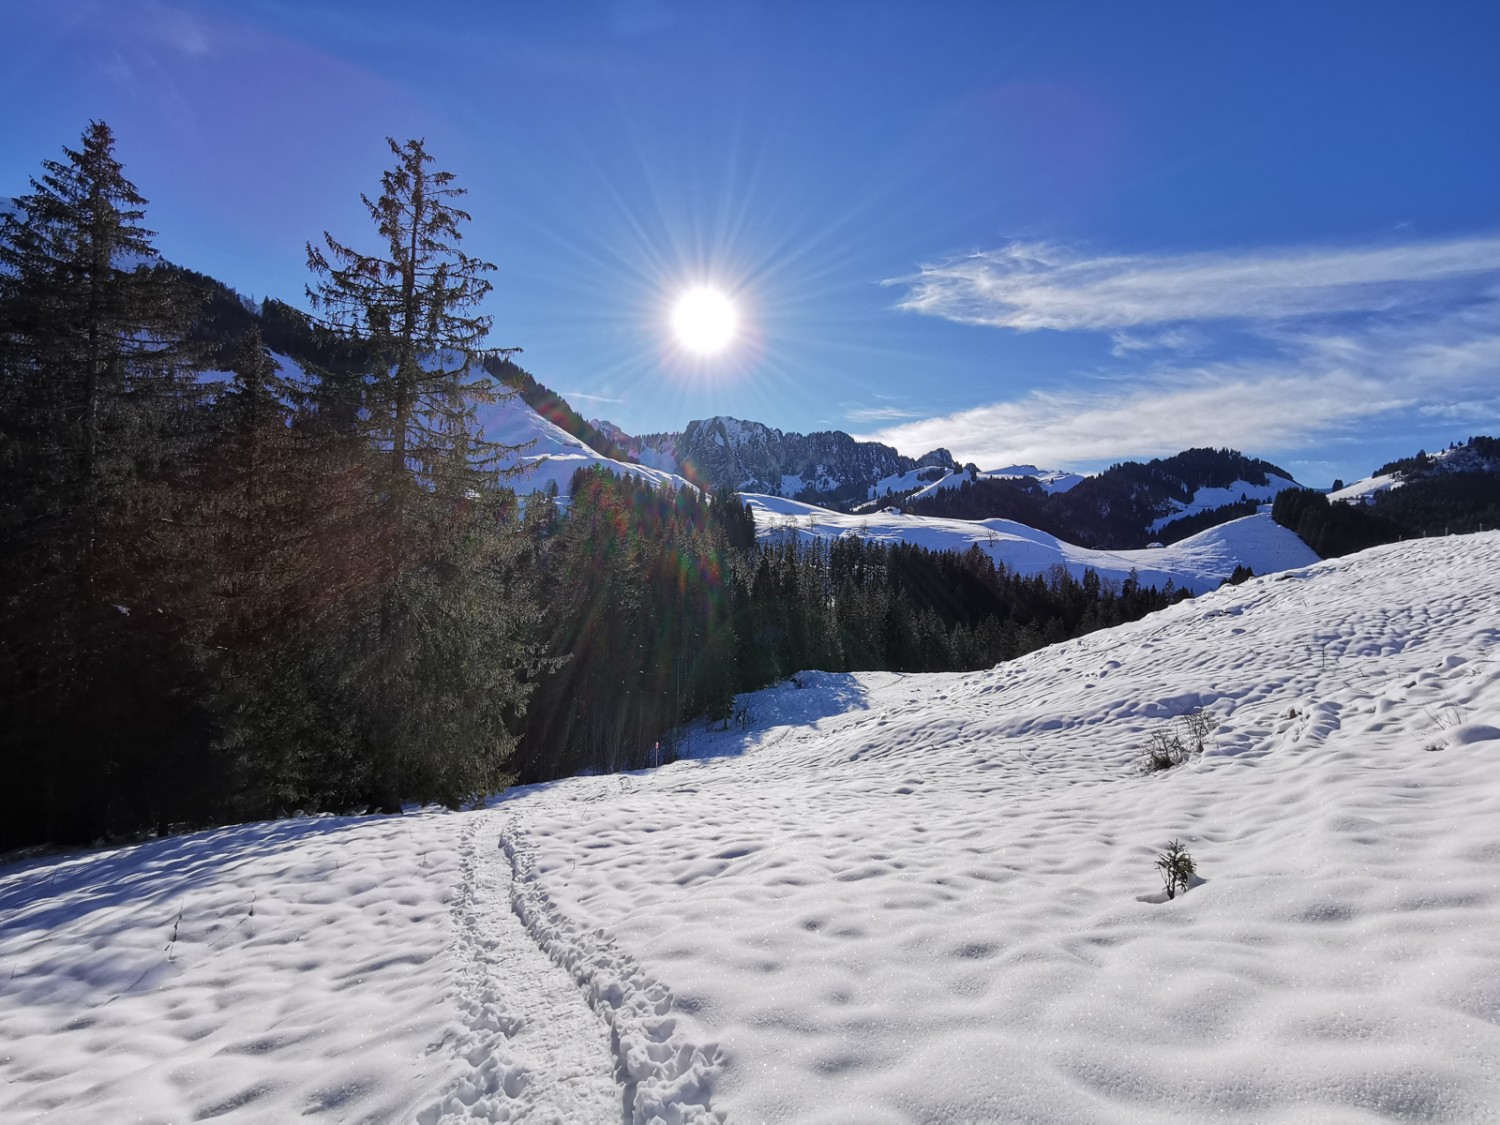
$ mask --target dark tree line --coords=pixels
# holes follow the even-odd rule
[[[158,262],[141,195],[124,175],[109,127],[96,121],[61,159],[47,161],[0,230],[0,758],[12,807],[0,833],[0,847],[42,840],[69,841],[307,809],[390,808],[403,798],[459,802],[500,786],[526,692],[535,615],[511,498],[472,419],[475,404],[494,392],[478,370],[489,322],[475,311],[490,266],[460,252],[459,191],[416,141],[391,146],[394,163],[368,207],[376,232],[368,252],[328,237],[309,253],[318,323],[303,375],[290,380],[268,353],[265,337],[292,332],[302,314],[269,302],[258,315],[225,299],[218,283]],[[205,383],[199,372],[229,365],[232,380]]]
[[[550,591],[548,652],[559,666],[541,677],[526,720],[518,761],[522,777],[534,781],[587,769],[610,770],[645,766],[672,729],[698,715],[728,721],[735,694],[762,687],[804,669],[934,671],[980,668],[1083,633],[1137,618],[1184,595],[1140,586],[1139,581],[1107,582],[1092,570],[1077,578],[1061,567],[1034,577],[1013,572],[978,548],[959,554],[848,537],[835,540],[755,539],[751,510],[726,489],[712,496],[655,489],[640,480],[589,469],[574,477],[570,510],[564,516],[545,493],[528,499],[526,525],[542,584]]]
[[[920,498],[897,503],[906,513],[971,520],[997,518],[1013,520],[1064,539],[1071,539],[1076,532],[1055,511],[1047,494],[1034,477],[1015,478],[985,478],[965,480],[955,488],[943,488]]]
[[[1259,501],[1248,498],[1180,517],[1165,524],[1154,533],[1154,541],[1169,545],[1229,521],[1256,514],[1259,509]]]

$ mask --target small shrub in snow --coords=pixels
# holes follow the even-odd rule
[[[1187,759],[1187,748],[1174,732],[1156,731],[1149,736],[1145,767],[1151,772],[1164,771],[1180,764]]]
[[[1184,733],[1185,739],[1193,754],[1201,754],[1207,746],[1219,724],[1218,718],[1206,711],[1201,706],[1191,710],[1177,720]]]
[[[1174,840],[1167,847],[1166,851],[1157,857],[1156,864],[1164,883],[1168,899],[1173,899],[1179,890],[1184,892],[1189,888],[1191,878],[1195,873],[1195,862],[1179,841]]]
[[[1217,718],[1200,707],[1177,717],[1167,731],[1156,730],[1149,737],[1143,764],[1147,772],[1157,772],[1173,768],[1196,756],[1200,756],[1211,740],[1218,723]]]

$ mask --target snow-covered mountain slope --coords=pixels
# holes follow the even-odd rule
[[[869,490],[869,499],[874,500],[889,495],[905,494],[916,488],[910,499],[919,499],[939,491],[958,488],[974,477],[964,469],[944,469],[940,471],[930,468],[916,469],[884,478],[874,483]],[[1017,465],[990,471],[981,470],[978,474],[979,479],[1014,479],[1024,477],[1035,478],[1045,493],[1065,492],[1084,479],[1081,475],[1061,470],[1042,470],[1032,466]]]
[[[858,535],[878,541],[904,541],[934,550],[965,551],[975,544],[1012,570],[1025,574],[1043,573],[1055,565],[1063,565],[1076,577],[1093,568],[1102,577],[1124,580],[1134,569],[1142,584],[1164,587],[1167,581],[1196,593],[1215,588],[1241,564],[1259,575],[1307,565],[1318,558],[1294,533],[1274,523],[1265,512],[1223,524],[1164,548],[1111,551],[1083,548],[1014,521],[999,519],[971,521],[878,512],[851,516],[774,496],[744,495],[754,512],[760,536],[794,534],[806,539]]]
[[[544,491],[555,482],[560,496],[568,496],[572,476],[581,468],[601,466],[620,476],[636,476],[656,484],[677,488],[692,487],[685,479],[672,473],[638,464],[618,461],[601,455],[584,442],[541,416],[517,395],[482,410],[481,420],[486,436],[493,441],[524,447],[511,463],[523,466],[525,471],[507,482],[521,495],[535,491]]]
[[[977,674],[811,674],[741,699],[745,724],[685,734],[686,759],[653,772],[573,779],[513,792],[486,810],[260,824],[0,866],[0,1121],[359,1120],[620,1122],[790,1121],[1265,1122],[1487,1121],[1500,1103],[1500,767],[1500,533],[1411,541],[1248,582]],[[1221,721],[1203,758],[1160,775],[1135,768],[1150,736],[1196,705]],[[1175,838],[1194,855],[1201,882],[1166,902],[1153,860]]]
[[[980,477],[1008,478],[1031,477],[1036,479],[1044,491],[1050,494],[1068,491],[1085,478],[1082,474],[1065,470],[1051,469],[1040,469],[1032,465],[1014,465],[993,470],[981,472]]]
[[[1470,473],[1500,473],[1500,448],[1493,437],[1471,437],[1468,441],[1429,454],[1422,452],[1410,458],[1384,466],[1387,471],[1376,474],[1328,494],[1331,501],[1372,502],[1380,493],[1401,487],[1409,481],[1439,478],[1449,474]]]
[[[1258,485],[1242,480],[1236,481],[1226,487],[1203,487],[1196,490],[1191,500],[1185,503],[1175,500],[1168,501],[1173,511],[1149,524],[1149,530],[1154,533],[1173,521],[1186,516],[1192,516],[1245,499],[1269,503],[1283,490],[1302,487],[1293,480],[1268,473],[1265,484]]]
[[[1342,489],[1330,492],[1327,497],[1331,501],[1367,502],[1379,493],[1400,487],[1404,482],[1392,474],[1377,474],[1349,485]]]

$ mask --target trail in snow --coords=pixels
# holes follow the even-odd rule
[[[594,1010],[607,1023],[619,1073],[624,1081],[623,1108],[626,1122],[635,1125],[720,1125],[725,1116],[711,1107],[711,1093],[723,1062],[717,1044],[705,1042],[697,1025],[678,1011],[668,988],[645,973],[634,959],[617,948],[603,931],[582,926],[558,911],[538,881],[539,862],[519,815],[511,815],[500,840],[512,865],[511,902],[517,916],[524,922],[533,940],[584,989]],[[578,1115],[579,1122],[599,1119]]]
[[[497,844],[494,813],[474,815],[462,831],[460,878],[454,909],[459,979],[452,998],[464,1016],[466,1028],[449,1047],[471,1068],[451,1090],[418,1113],[419,1125],[465,1122],[526,1122],[541,1125],[618,1121],[624,1112],[624,1092],[616,1077],[609,1029],[588,1005],[570,975],[543,952],[512,909],[511,865]]]
[[[117,849],[72,854],[0,867],[0,1121],[280,1122],[305,1117],[334,1121],[619,1123],[626,1113],[611,1032],[569,974],[543,953],[512,909],[510,862],[497,842],[500,813],[425,810],[399,817],[313,818],[238,826]]]

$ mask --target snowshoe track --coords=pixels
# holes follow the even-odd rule
[[[493,823],[487,814],[477,814],[463,832],[460,854],[461,878],[454,901],[455,955],[462,967],[452,995],[466,1027],[450,1050],[471,1068],[444,1096],[418,1113],[419,1125],[452,1125],[459,1122],[529,1122],[571,1125],[622,1120],[624,1091],[616,1077],[609,1030],[583,1002],[573,981],[540,949],[512,912],[511,866],[495,851],[485,855],[481,843]]]
[[[531,851],[526,845],[524,830],[513,815],[500,835],[500,844],[511,864],[511,906],[537,945],[585,990],[589,1003],[609,1027],[610,1041],[624,1085],[625,1120],[635,1125],[721,1125],[726,1115],[711,1108],[711,1091],[724,1061],[717,1044],[693,1042],[680,1019],[673,1015],[673,997],[667,987],[649,976],[599,930],[589,931],[565,917],[538,883]]]

